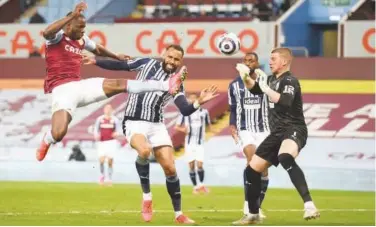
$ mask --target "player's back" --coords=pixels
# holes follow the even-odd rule
[[[45,57],[46,65],[46,75],[44,88],[46,93],[50,93],[54,87],[70,81],[80,80],[80,69],[82,61],[81,51],[84,49],[85,43],[84,39],[78,40],[72,40],[68,37],[61,31],[60,31],[54,39],[46,41],[46,53]]]
[[[278,78],[277,79],[274,75],[269,78],[269,85],[272,89],[278,91],[281,95],[285,94],[293,96],[292,102],[290,106],[285,106],[279,103],[270,103],[270,117],[269,119],[272,130],[277,129],[281,129],[285,128],[289,126],[299,126],[305,128],[307,127],[305,121],[303,110],[303,105],[301,89],[300,84],[297,78],[293,76],[290,72],[287,72]]]

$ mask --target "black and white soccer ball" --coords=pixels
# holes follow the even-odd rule
[[[232,33],[225,33],[218,38],[217,43],[217,47],[220,52],[225,55],[233,55],[237,53],[240,49],[240,40],[236,34]]]

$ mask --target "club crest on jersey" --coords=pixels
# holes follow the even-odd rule
[[[64,48],[67,52],[68,51],[72,53],[81,55],[82,50],[78,48],[71,46],[67,44],[67,46],[66,44]]]

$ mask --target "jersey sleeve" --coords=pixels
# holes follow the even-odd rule
[[[119,134],[120,134],[121,136],[122,132],[121,122],[117,117],[113,116],[115,126],[115,130],[114,131]]]
[[[149,58],[136,58],[134,59],[129,60],[125,63],[127,63],[129,70],[130,71],[138,71],[142,70],[145,65],[152,60]]]
[[[228,101],[230,109],[230,112],[229,125],[236,125],[236,101],[235,96],[233,91],[233,87],[231,83],[228,89]]]
[[[55,34],[55,37],[50,39],[46,40],[46,45],[51,45],[59,43],[62,40],[64,32],[65,31],[61,30]]]
[[[96,137],[100,136],[100,123],[102,116],[101,116],[97,118],[95,123],[94,126],[93,133],[95,138]]]
[[[85,33],[83,37],[84,43],[84,49],[90,51],[94,51],[96,48],[96,43],[92,40],[91,40]]]
[[[285,77],[281,83],[282,86],[279,87],[278,92],[281,94],[278,104],[280,104],[283,106],[287,106],[288,108],[292,104],[295,97],[296,92],[300,89],[300,86],[296,78],[290,77]]]
[[[208,110],[205,109],[205,124],[207,125],[211,125],[210,115],[208,111]]]

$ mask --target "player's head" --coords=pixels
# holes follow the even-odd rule
[[[257,53],[253,52],[248,52],[250,53],[246,53],[243,59],[243,63],[250,68],[253,69],[259,68],[259,64],[258,60],[259,60]]]
[[[104,110],[104,115],[109,116],[113,115],[112,114],[113,109],[111,105],[110,104],[106,104],[108,105],[105,105]]]
[[[167,47],[165,52],[163,55],[163,64],[162,64],[164,72],[172,73],[176,71],[181,65],[183,61],[184,53],[184,52],[183,48],[179,45],[171,44],[173,45],[171,45]]]
[[[192,103],[196,101],[198,97],[196,93],[190,93],[187,98],[188,102]]]
[[[290,67],[293,57],[291,50],[289,48],[285,48],[281,47],[283,48],[278,48],[274,49],[271,53],[270,61],[269,62],[270,68],[273,74],[277,74],[290,70]]]
[[[78,40],[82,38],[84,34],[84,32],[86,25],[86,20],[84,16],[85,15],[81,15],[75,18],[67,24],[65,25],[64,30],[64,31],[69,38],[73,40]],[[68,16],[72,14],[72,12],[70,12],[66,15]]]

